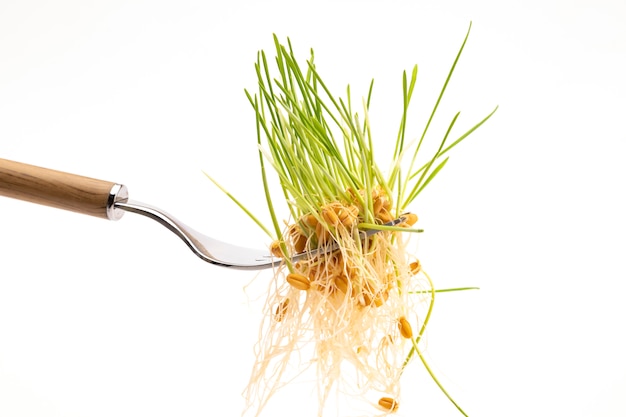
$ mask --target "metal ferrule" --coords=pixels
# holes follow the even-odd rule
[[[114,184],[109,193],[106,210],[107,216],[109,220],[117,220],[121,219],[125,211],[115,206],[116,203],[123,203],[127,202],[129,197],[128,190],[126,186],[121,184]]]

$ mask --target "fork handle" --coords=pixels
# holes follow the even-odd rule
[[[128,191],[124,185],[26,164],[0,158],[0,195],[21,200],[58,208],[107,219],[114,220],[121,218],[124,211],[115,208],[114,203],[128,200]]]

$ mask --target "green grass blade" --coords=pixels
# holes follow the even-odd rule
[[[203,171],[204,175],[216,186],[241,209],[267,234],[270,238],[275,239],[275,237],[269,229],[264,226],[262,222],[235,197],[230,193],[226,189],[207,173]]]

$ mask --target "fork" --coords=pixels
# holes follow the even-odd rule
[[[209,237],[193,229],[166,212],[153,206],[129,199],[128,190],[125,185],[63,172],[0,158],[0,195],[111,220],[120,220],[126,211],[139,214],[154,220],[175,234],[201,259],[215,265],[245,270],[256,270],[269,268],[279,263],[280,259],[271,255],[269,251],[238,246]],[[304,257],[336,250],[337,246],[331,246],[297,254],[291,257],[293,261]],[[385,224],[385,226],[394,226],[404,221],[404,216]],[[363,232],[365,237],[373,235],[379,231],[371,229]]]

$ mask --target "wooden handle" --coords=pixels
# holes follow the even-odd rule
[[[110,215],[111,195],[116,183],[85,177],[8,160],[0,159],[0,195],[80,213],[108,219]]]

